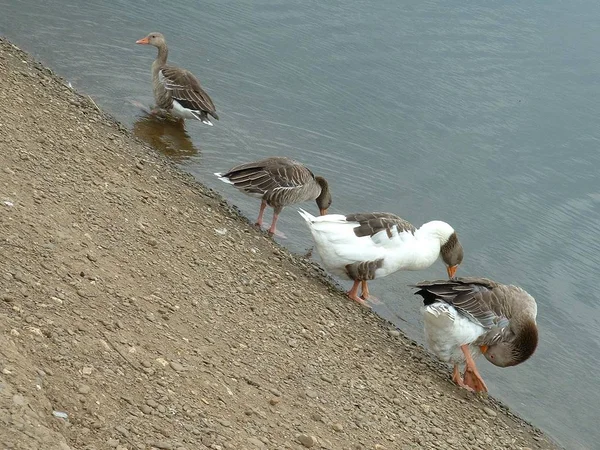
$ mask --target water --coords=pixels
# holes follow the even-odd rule
[[[90,2],[0,0],[0,32],[46,63],[147,140],[160,147],[204,183],[219,190],[254,220],[259,204],[218,181],[211,175],[243,161],[284,154],[306,162],[315,172],[328,178],[333,188],[333,212],[392,211],[418,225],[437,217],[456,227],[467,255],[458,275],[482,275],[524,287],[538,300],[541,343],[533,358],[516,368],[498,369],[482,360],[479,367],[493,394],[569,448],[597,448],[600,395],[596,372],[600,355],[600,310],[596,294],[600,269],[600,154],[598,150],[600,105],[600,3],[592,1],[535,0],[531,2],[413,1],[404,0],[304,2],[253,0],[208,0],[184,3],[113,0]],[[216,103],[221,120],[212,128],[189,122],[184,130],[146,120],[132,101],[151,105],[150,68],[156,49],[133,44],[151,31],[163,31],[170,46],[170,61],[194,71]],[[417,339],[422,339],[419,301],[405,285],[419,280],[446,277],[441,262],[420,273],[400,273],[372,283],[372,293],[387,303],[380,311]],[[292,207],[283,212],[278,226],[289,238],[284,242],[294,251],[303,251],[312,245],[307,231]]]

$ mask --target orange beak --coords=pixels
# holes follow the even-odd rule
[[[454,278],[458,267],[458,265],[453,265],[455,266],[448,266],[447,268],[447,272],[450,279]]]
[[[327,209],[320,209],[320,215],[322,216],[327,214]]]
[[[480,349],[483,354],[485,354],[489,347],[487,346],[489,345],[482,345],[481,344]]]
[[[140,39],[136,41],[136,44],[147,44],[145,45],[149,44],[149,40],[148,37],[146,37],[141,39]]]

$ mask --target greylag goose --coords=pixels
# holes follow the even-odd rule
[[[538,329],[536,324],[537,306],[534,298],[521,288],[511,285],[503,285],[488,279],[475,277],[433,281],[423,281],[412,287],[420,289],[415,293],[422,296],[424,304],[422,309],[426,337],[429,348],[441,359],[454,364],[453,381],[461,387],[478,392],[487,392],[487,388],[476,367],[473,356],[482,353],[489,362],[500,367],[514,366],[527,360],[535,351],[538,343]],[[462,378],[458,364],[465,361],[465,372]]]
[[[310,200],[315,200],[321,214],[326,214],[332,200],[327,181],[322,177],[316,176],[306,167],[297,161],[284,157],[271,157],[262,160],[243,164],[234,167],[224,174],[214,173],[221,180],[232,185],[249,196],[257,197],[262,199],[260,210],[256,225],[262,226],[264,211],[267,205],[275,209],[271,225],[268,232],[272,234],[276,233],[276,224],[280,213],[285,206]]]
[[[418,229],[405,220],[393,214],[380,212],[343,215],[334,214],[315,217],[303,210],[299,210],[308,225],[320,256],[326,268],[338,276],[355,281],[353,287],[347,292],[348,297],[362,304],[369,298],[367,281],[383,277],[400,270],[420,270],[431,266],[440,255],[447,267],[448,276],[452,278],[463,258],[463,249],[453,228],[447,223],[435,220],[424,224]],[[360,298],[357,293],[360,284],[362,292]]]
[[[213,102],[207,93],[202,89],[198,80],[190,71],[174,66],[167,65],[168,48],[164,37],[161,33],[153,32],[144,38],[137,40],[135,44],[150,45],[155,46],[158,50],[158,55],[152,66],[153,91],[157,107],[165,110],[170,114],[179,119],[197,119],[208,125],[213,126],[208,114],[215,119],[219,119]]]

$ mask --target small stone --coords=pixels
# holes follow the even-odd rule
[[[256,448],[261,449],[265,449],[266,447],[264,443],[260,440],[256,438],[252,437],[251,437],[247,439],[247,441],[248,443]]]
[[[119,441],[115,439],[110,439],[107,441],[107,445],[112,448],[116,448],[119,444]]]
[[[221,425],[225,427],[231,427],[231,422],[225,419],[220,419],[218,420]]]
[[[121,426],[116,426],[115,429],[117,431],[123,435],[123,436],[128,437],[129,437],[129,432],[125,427]]]
[[[318,398],[318,394],[314,391],[308,390],[305,393],[305,395],[309,398],[314,399]]]
[[[171,361],[170,364],[171,368],[177,372],[181,372],[185,370],[185,369],[182,364],[179,363],[174,361]]]
[[[89,393],[90,392],[90,388],[88,385],[84,384],[80,386],[79,385],[78,392],[81,394],[85,395]]]
[[[400,332],[397,330],[389,330],[389,332],[388,332],[391,337],[398,337],[400,336]]]
[[[496,417],[497,415],[497,413],[493,410],[487,407],[483,407],[483,411],[489,416],[492,417]]]
[[[322,374],[321,377],[322,380],[327,382],[329,383],[333,383],[333,377],[330,377],[332,376],[326,374]]]
[[[443,434],[443,430],[438,427],[433,427],[431,430],[432,433],[437,435],[441,435]]]
[[[274,397],[269,400],[269,403],[274,406],[278,404],[279,403],[281,399],[277,397]]]
[[[93,262],[97,261],[97,257],[93,254],[92,253],[88,253],[86,256],[89,260]]]
[[[343,425],[339,423],[335,423],[332,425],[332,429],[335,431],[339,432],[343,431]]]
[[[151,367],[151,363],[149,361],[145,360],[141,362],[142,366],[146,368],[150,368]]]
[[[18,406],[23,406],[27,403],[26,399],[23,395],[19,394],[15,394],[14,396],[13,394],[13,403]]]
[[[316,437],[315,437],[311,435],[301,434],[298,436],[298,440],[304,447],[309,448],[310,448],[316,445],[317,441]]]
[[[82,370],[83,375],[90,375],[92,373],[93,369],[92,367],[84,367]]]
[[[277,390],[273,388],[269,389],[269,390],[273,395],[277,397],[281,397],[282,394]]]
[[[158,403],[154,400],[153,399],[149,399],[146,401],[146,405],[150,406],[150,407],[154,408],[158,407]]]
[[[145,414],[151,414],[153,410],[150,406],[146,405],[142,405],[140,408],[141,411]]]
[[[151,247],[156,247],[158,246],[158,242],[157,239],[153,238],[150,238],[148,241],[149,245],[153,246]]]

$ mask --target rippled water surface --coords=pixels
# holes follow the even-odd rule
[[[569,448],[598,448],[600,401],[598,370],[600,331],[599,283],[600,265],[600,131],[600,3],[591,0],[506,2],[383,0],[379,2],[363,1],[204,0],[200,2],[163,2],[112,0],[93,2],[0,0],[0,32],[46,63],[149,142],[163,150],[204,183],[217,189],[254,219],[259,203],[234,191],[211,175],[242,161],[283,154],[300,160],[331,181],[334,197],[333,212],[392,211],[418,225],[437,217],[454,225],[467,253],[458,275],[481,275],[525,287],[538,300],[541,343],[533,359],[516,368],[498,369],[482,360],[479,366],[493,394]],[[135,41],[151,31],[163,31],[170,45],[170,61],[194,71],[214,100],[221,118],[213,128],[189,122],[185,130],[146,118],[137,104],[151,105],[150,68],[156,49],[135,45]],[[405,285],[422,279],[446,276],[441,262],[420,273],[400,273],[372,283],[372,292],[386,303],[379,311],[415,338],[422,339],[418,300]],[[282,213],[279,227],[289,237],[284,243],[298,253],[312,246],[309,234],[292,207]]]

